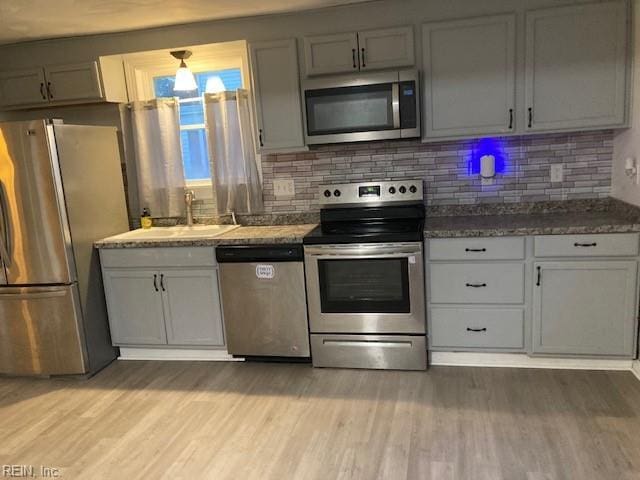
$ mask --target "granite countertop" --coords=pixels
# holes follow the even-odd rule
[[[171,247],[188,247],[230,245],[265,244],[290,244],[301,243],[304,236],[318,225],[315,224],[304,224],[298,225],[252,226],[241,226],[225,233],[212,237],[190,238],[181,238],[177,237],[152,239],[131,239],[125,240],[112,237],[99,241],[94,244],[97,248],[107,249],[122,248]]]
[[[586,234],[640,232],[640,218],[619,211],[596,211],[594,212],[563,212],[524,214],[483,215],[455,216],[444,216],[426,217],[425,222],[425,238],[483,237],[496,236],[568,234]]]

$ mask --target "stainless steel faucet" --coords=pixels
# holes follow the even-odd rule
[[[196,197],[195,198],[195,193],[191,190],[185,190],[184,199],[186,207],[186,216],[187,226],[193,226],[194,223],[192,205],[193,201]]]

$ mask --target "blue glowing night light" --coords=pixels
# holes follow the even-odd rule
[[[483,138],[474,142],[471,156],[468,167],[468,173],[472,176],[476,176],[480,174],[481,168],[481,157],[485,155],[492,155],[495,159],[495,174],[504,173],[506,169],[507,159],[507,155],[505,151],[504,140],[499,138]]]

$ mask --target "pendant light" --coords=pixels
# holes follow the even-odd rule
[[[193,74],[184,61],[192,55],[191,51],[187,50],[181,50],[179,51],[171,51],[170,54],[175,58],[181,61],[175,77],[174,90],[180,92],[197,90],[198,87]]]

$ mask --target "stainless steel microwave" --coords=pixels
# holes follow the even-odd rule
[[[420,118],[418,92],[418,70],[402,70],[396,71],[309,79],[303,82],[305,137],[307,144],[318,144],[407,138],[420,137]]]

